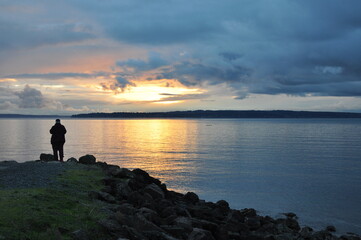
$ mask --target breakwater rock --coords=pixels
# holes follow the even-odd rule
[[[226,200],[221,200],[215,203],[200,200],[196,193],[190,192],[183,194],[169,190],[161,181],[152,177],[146,172],[140,169],[131,170],[99,162],[95,163],[104,169],[108,177],[103,179],[104,185],[103,190],[90,192],[89,196],[95,199],[109,203],[109,216],[98,222],[107,233],[115,239],[143,240],[173,240],[177,239],[198,240],[226,240],[230,239],[241,240],[287,240],[291,239],[320,240],[326,239],[331,240],[337,239],[348,240],[361,240],[357,234],[349,234],[341,236],[334,235],[335,229],[332,225],[321,231],[315,231],[310,227],[301,227],[297,220],[297,216],[292,213],[285,214],[284,218],[274,219],[268,216],[260,216],[255,209],[245,209],[239,210],[231,209]],[[82,234],[75,234],[74,239],[88,239]]]

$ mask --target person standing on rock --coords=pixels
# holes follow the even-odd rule
[[[50,134],[52,134],[51,141],[54,157],[56,161],[60,159],[61,162],[63,162],[64,153],[63,148],[65,141],[65,135],[67,131],[65,127],[60,123],[60,119],[56,119],[56,123],[55,124],[50,130]],[[59,156],[58,158],[58,154],[59,152]]]

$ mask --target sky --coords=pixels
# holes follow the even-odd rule
[[[190,110],[202,109],[207,110],[295,110],[361,112],[361,0],[221,0],[151,0],[0,0],[0,113],[47,114],[72,114],[94,112],[136,112]]]

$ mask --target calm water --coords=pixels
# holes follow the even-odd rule
[[[78,158],[84,154],[93,154],[99,160],[129,168],[143,168],[167,184],[168,188],[182,192],[193,191],[199,194],[202,199],[213,201],[224,199],[230,203],[231,207],[240,209],[250,207],[260,210],[261,214],[276,215],[283,212],[295,212],[300,218],[301,223],[321,228],[333,223],[341,232],[350,231],[361,234],[361,119],[275,119],[257,120],[253,119],[241,120],[228,119],[218,120],[86,120],[63,119],[63,123],[68,131],[65,149],[65,158],[74,157]],[[41,152],[51,153],[49,129],[54,123],[54,119],[0,119],[0,160],[16,160],[20,162],[38,159]]]

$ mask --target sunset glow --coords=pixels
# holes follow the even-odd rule
[[[172,103],[176,103],[181,102],[178,100],[172,100],[172,98],[181,98],[184,96],[191,94],[202,94],[203,91],[196,89],[192,89],[177,87],[164,87],[151,84],[146,84],[138,86],[129,88],[120,93],[113,95],[114,98],[122,100],[138,102],[147,102]]]
[[[347,6],[337,1],[328,2],[323,5],[311,1],[304,3],[281,1],[226,1],[202,0],[193,6],[180,1],[172,1],[166,4],[156,1],[145,1],[140,4],[134,1],[60,1],[56,2],[16,1],[5,1],[0,7],[0,27],[2,35],[0,43],[0,113],[49,114],[71,115],[75,112],[163,111],[232,109],[237,110],[273,110],[344,111],[361,112],[361,81],[359,48],[359,13],[355,10],[360,3],[353,2]]]

